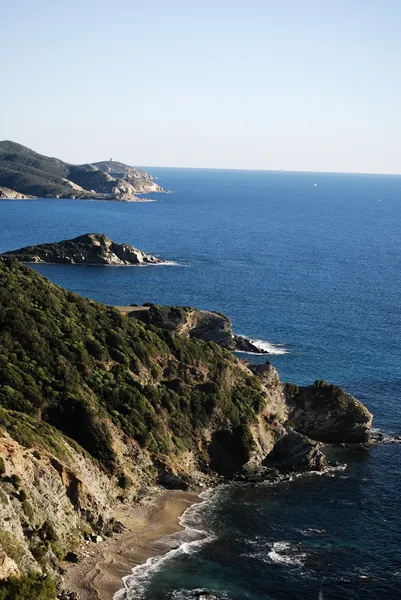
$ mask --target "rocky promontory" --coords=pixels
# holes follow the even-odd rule
[[[70,240],[66,240],[55,243],[48,243],[26,247],[13,251],[5,252],[6,256],[13,256],[22,262],[33,263],[78,264],[113,266],[120,266],[158,264],[165,262],[127,244],[120,244],[110,240],[105,234],[89,233]]]
[[[213,311],[201,310],[197,308],[185,306],[161,306],[149,303],[147,306],[133,308],[129,312],[125,306],[123,312],[133,318],[137,318],[147,324],[208,342],[213,342],[224,348],[233,351],[262,354],[268,354],[268,352],[260,348],[247,338],[233,333],[230,319],[224,314]]]
[[[0,187],[0,199],[32,199],[35,197],[33,196],[21,193],[6,187]]]
[[[40,154],[20,144],[10,141],[0,141],[0,197],[11,199],[29,197],[40,197],[114,200],[127,202],[150,201],[139,197],[135,194],[160,192],[164,191],[154,180],[151,175],[137,168],[112,160],[77,165],[68,163],[57,158]]]

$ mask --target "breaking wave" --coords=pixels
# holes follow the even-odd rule
[[[180,555],[185,554],[191,554],[198,551],[202,546],[212,541],[215,537],[210,533],[203,529],[198,529],[190,526],[190,523],[196,520],[197,514],[200,513],[205,503],[213,497],[214,491],[210,490],[199,494],[203,502],[192,505],[188,508],[179,519],[180,524],[184,530],[165,537],[160,540],[165,549],[164,553],[150,558],[144,563],[138,565],[132,569],[132,574],[123,578],[124,588],[114,595],[113,600],[139,600],[145,596],[152,577],[155,573],[164,568],[171,560]]]
[[[290,353],[284,346],[283,344],[274,344],[265,340],[257,339],[253,339],[246,336],[240,336],[250,341],[255,347],[261,351],[260,353],[256,352],[240,352],[246,354],[254,354],[258,355],[258,354],[262,355],[266,353],[273,355],[282,355]]]

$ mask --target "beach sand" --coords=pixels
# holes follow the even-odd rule
[[[128,529],[124,532],[97,544],[90,542],[83,545],[77,553],[80,559],[77,564],[62,563],[65,569],[64,580],[64,588],[69,591],[78,593],[80,600],[112,600],[115,593],[123,588],[122,578],[132,573],[132,568],[145,562],[150,557],[162,554],[172,547],[163,542],[163,537],[181,530],[178,519],[189,506],[201,501],[197,493],[178,491],[163,491],[155,496],[145,498],[138,504],[123,511],[124,514],[117,514],[116,518],[122,521]]]

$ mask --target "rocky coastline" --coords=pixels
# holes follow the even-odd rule
[[[174,493],[192,493],[232,481],[256,482],[296,472],[327,469],[323,446],[328,443],[369,445],[372,416],[363,404],[340,388],[322,381],[302,387],[282,382],[272,363],[253,365],[233,355],[230,323],[226,316],[190,308],[146,306],[132,312],[143,312],[140,319],[59,288],[11,256],[0,256],[0,341],[1,347],[0,432],[0,580],[28,577],[33,571],[43,586],[50,580],[45,573],[51,574],[63,599],[77,592],[82,600],[111,598],[111,583],[95,589],[105,562],[112,564],[119,547],[112,541],[138,532],[138,512],[147,504],[149,495],[158,496],[166,489]],[[103,555],[90,571],[92,584],[85,580],[86,554],[99,546]],[[128,554],[119,571],[121,577],[130,571]],[[102,243],[90,238],[96,248]],[[143,551],[142,560],[152,555]]]

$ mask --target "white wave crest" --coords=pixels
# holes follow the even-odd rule
[[[269,559],[274,563],[286,565],[291,566],[303,566],[308,554],[300,552],[299,553],[299,549],[290,542],[284,541],[280,541],[274,543],[271,550],[268,554]]]
[[[258,355],[258,354],[262,355],[266,353],[273,355],[282,355],[290,353],[284,346],[283,344],[274,344],[265,340],[257,339],[253,339],[246,336],[240,336],[248,340],[258,349],[262,351],[260,353],[256,352],[241,352],[247,354],[254,354]]]
[[[391,432],[387,432],[376,428],[372,428],[371,432],[373,441],[378,443],[389,444],[401,444],[401,435]]]

